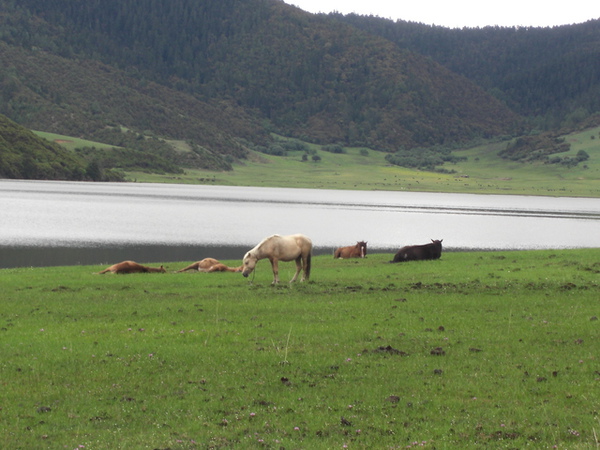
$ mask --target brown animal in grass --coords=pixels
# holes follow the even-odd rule
[[[115,264],[100,272],[97,274],[104,274],[108,272],[115,274],[147,273],[166,273],[166,271],[162,265],[158,268],[151,268],[153,267],[144,266],[133,261],[125,261]]]
[[[363,241],[359,241],[354,246],[341,247],[335,250],[334,254],[334,258],[364,258],[367,253],[367,242]]]
[[[199,272],[211,273],[214,272],[241,272],[243,267],[229,267],[221,263],[217,260],[213,258],[206,258],[202,260],[194,263],[185,268],[178,271],[178,272],[182,272],[190,270],[195,270]]]
[[[431,240],[431,243],[422,245],[415,245],[402,247],[395,255],[391,263],[410,261],[431,260],[440,259],[442,252],[442,240]]]

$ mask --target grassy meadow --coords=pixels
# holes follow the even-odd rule
[[[173,449],[228,448],[320,449],[331,448],[540,448],[585,449],[600,448],[600,284],[600,249],[583,250],[443,253],[441,260],[388,265],[392,255],[374,254],[363,260],[335,260],[329,256],[314,256],[311,282],[289,285],[293,263],[280,264],[281,285],[273,286],[269,261],[259,261],[255,275],[246,280],[238,273],[173,273],[188,263],[167,263],[168,274],[96,275],[99,266],[0,269],[0,381],[0,448],[101,449],[126,448]]]
[[[507,142],[489,143],[454,151],[454,155],[466,157],[466,161],[445,165],[444,169],[456,171],[451,174],[428,172],[390,165],[385,159],[385,153],[365,148],[345,148],[345,153],[339,154],[323,151],[320,145],[304,143],[319,156],[320,161],[302,161],[303,152],[289,152],[287,156],[274,156],[250,151],[248,159],[234,164],[234,171],[224,172],[186,169],[184,174],[153,173],[126,171],[126,180],[133,182],[139,182],[306,188],[442,192],[586,197],[600,197],[600,126],[563,136],[571,146],[571,151],[559,155],[573,157],[582,149],[590,156],[590,160],[570,168],[558,164],[526,163],[503,160],[496,154],[507,146]],[[83,147],[109,148],[113,146],[61,135],[42,132],[35,132],[40,136],[60,144],[71,151]],[[178,152],[191,151],[189,145],[184,141],[168,140],[169,144]]]
[[[575,167],[569,168],[558,164],[524,163],[504,160],[497,156],[498,152],[506,147],[507,142],[491,143],[455,151],[454,155],[467,157],[466,161],[443,166],[449,170],[455,170],[455,174],[445,174],[415,170],[391,165],[384,160],[384,153],[362,148],[346,148],[346,154],[336,154],[323,151],[320,146],[307,144],[321,158],[319,162],[302,161],[302,152],[289,152],[287,157],[273,156],[252,152],[248,160],[235,164],[232,172],[221,172],[186,170],[184,175],[152,174],[137,172],[128,172],[129,181],[250,186],[335,189],[388,190],[471,193],[590,197],[600,197],[600,126],[565,136],[565,141],[571,144],[571,150],[561,156],[575,156],[579,150],[585,150],[591,158]]]
[[[75,151],[75,149],[88,147],[90,148],[94,147],[100,149],[109,149],[116,146],[96,142],[74,137],[45,132],[37,131],[33,131],[36,135],[50,141],[54,142],[71,151]]]

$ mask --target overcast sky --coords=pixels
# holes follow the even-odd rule
[[[313,13],[338,11],[343,14],[354,13],[361,15],[371,15],[387,18],[439,25],[453,28],[495,26],[532,26],[539,27],[579,23],[600,18],[600,0],[590,0],[551,1],[545,0],[508,0],[497,2],[490,2],[483,0],[284,0],[286,3],[297,6],[305,11]]]

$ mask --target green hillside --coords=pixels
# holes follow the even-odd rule
[[[393,21],[369,16],[331,14],[330,17],[343,21],[367,32],[388,39],[399,47],[430,57],[454,72],[463,75],[505,102],[515,111],[532,119],[533,125],[543,129],[554,129],[559,126],[573,126],[600,110],[600,18],[579,24],[550,27],[495,27],[452,29],[402,21]]]
[[[421,55],[400,49],[391,42],[342,23],[306,13],[276,0],[226,0],[222,2],[182,0],[152,2],[152,8],[133,0],[90,0],[73,9],[69,0],[23,0],[17,4],[6,0],[0,2],[0,17],[5,45],[0,46],[0,87],[5,99],[1,112],[24,125],[46,131],[91,137],[108,124],[123,126],[140,132],[149,130],[163,137],[194,140],[209,153],[244,158],[239,139],[256,143],[265,142],[265,129],[319,143],[340,143],[393,151],[399,146],[429,145],[455,141],[464,142],[476,137],[515,133],[523,128],[520,117],[475,84]]]
[[[153,182],[306,188],[448,192],[486,194],[504,194],[591,197],[600,197],[600,126],[563,136],[572,145],[566,156],[575,156],[581,149],[590,155],[586,163],[571,167],[561,164],[548,164],[541,162],[523,163],[503,159],[498,155],[511,141],[482,144],[474,147],[456,150],[455,154],[466,159],[447,166],[454,173],[438,173],[394,166],[385,161],[385,154],[362,147],[344,149],[345,153],[334,153],[323,151],[321,146],[307,144],[306,151],[288,151],[284,157],[251,152],[247,160],[234,166],[234,171],[227,172],[187,170],[181,175],[151,175],[138,172],[127,172],[128,180]],[[317,162],[312,159],[313,155],[319,156]]]
[[[201,101],[188,94],[177,92],[155,83],[144,82],[128,76],[123,72],[94,61],[77,61],[43,52],[22,49],[0,43],[0,72],[13,73],[4,77],[4,89],[8,91],[7,102],[0,104],[0,112],[33,129],[73,136],[77,136],[121,147],[127,134],[120,131],[130,131],[137,136],[152,135],[195,141],[199,162],[190,164],[196,167],[227,169],[226,157],[238,158],[244,156],[245,152],[238,139],[246,139],[264,143],[266,136],[265,131],[257,125],[256,120],[231,103],[214,101],[208,102]]]
[[[104,170],[113,168],[140,178],[192,181],[219,178],[235,184],[245,177],[272,183],[291,166],[299,175],[283,181],[318,185],[345,186],[386,186],[405,189],[455,189],[462,183],[468,190],[476,176],[516,193],[533,188],[506,182],[522,177],[504,173],[508,170],[546,174],[549,183],[583,170],[579,177],[584,185],[595,164],[594,155],[586,151],[567,160],[563,157],[577,148],[573,145],[556,155],[552,139],[539,139],[539,129],[561,134],[593,128],[598,123],[589,120],[600,112],[600,68],[597,63],[600,38],[600,20],[565,27],[520,29],[491,28],[455,30],[370,17],[311,14],[277,0],[149,0],[146,4],[132,0],[91,0],[73,5],[71,0],[0,0],[0,113],[28,128],[106,144],[89,147],[74,146],[73,155]],[[485,144],[494,154],[485,174],[477,175],[488,154],[470,156],[475,143],[516,142],[521,161],[510,158],[502,144]],[[349,149],[366,149],[369,162],[355,170],[340,162],[349,156],[320,151],[326,145]],[[298,140],[315,152],[297,150],[283,151],[275,135]],[[366,166],[373,172],[363,176]],[[277,173],[263,173],[277,167]]]
[[[90,176],[82,162],[72,154],[59,145],[38,137],[31,131],[13,122],[4,116],[0,115],[0,178],[37,179],[82,180],[89,180]]]

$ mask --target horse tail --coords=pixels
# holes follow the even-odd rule
[[[305,279],[308,281],[310,276],[311,268],[311,260],[312,256],[311,252],[309,252],[307,257],[306,260],[307,265],[306,263]]]

